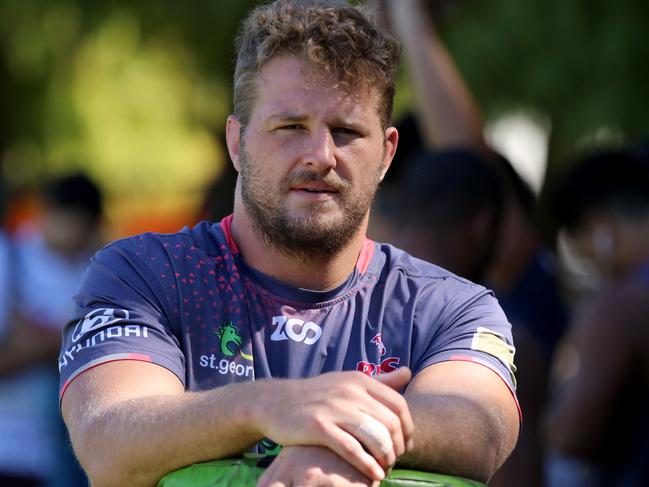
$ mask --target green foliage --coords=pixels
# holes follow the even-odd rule
[[[0,157],[15,185],[40,179],[46,174],[75,167],[87,168],[112,193],[182,191],[194,190],[199,183],[217,173],[225,157],[217,141],[230,107],[230,83],[233,61],[232,41],[240,20],[255,0],[214,0],[198,2],[155,1],[151,0],[96,2],[80,0],[5,0],[0,3],[0,108]],[[604,128],[631,139],[647,132],[649,111],[643,109],[645,87],[649,85],[647,27],[649,19],[649,4],[644,0],[571,0],[501,0],[495,1],[468,0],[448,3],[452,8],[442,23],[444,38],[488,117],[515,108],[531,108],[550,117],[552,128],[552,155],[560,159],[570,152],[581,138]],[[402,90],[395,105],[400,111],[413,102],[410,91]]]
[[[205,2],[198,8],[194,2],[115,1],[111,2],[8,0],[0,4],[0,99],[5,115],[0,123],[0,153],[6,177],[15,185],[29,185],[52,173],[81,167],[96,178],[112,197],[132,198],[136,195],[146,201],[165,195],[201,194],[196,192],[218,172],[226,157],[218,139],[230,107],[229,80],[231,75],[232,41],[239,19],[252,2],[233,0]]]
[[[555,157],[563,158],[570,153],[579,139],[604,127],[623,134],[632,139],[646,134],[649,127],[649,111],[643,109],[645,87],[649,85],[649,44],[647,36],[649,21],[649,3],[643,0],[622,0],[618,2],[603,0],[502,0],[489,2],[470,0],[446,19],[444,33],[450,49],[487,115],[494,115],[513,108],[529,107],[549,115],[552,123],[552,146]]]

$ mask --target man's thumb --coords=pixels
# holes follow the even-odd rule
[[[389,372],[380,374],[375,377],[378,381],[390,387],[395,390],[399,391],[405,387],[408,384],[412,377],[412,373],[408,367],[401,367],[396,370]]]

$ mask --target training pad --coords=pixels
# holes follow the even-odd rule
[[[172,472],[161,479],[157,487],[255,487],[257,481],[265,470],[261,465],[268,465],[268,458],[236,458],[199,463]],[[402,469],[394,469],[387,478],[380,483],[381,487],[486,487],[483,483],[457,477]]]

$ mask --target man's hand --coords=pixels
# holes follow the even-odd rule
[[[126,485],[147,487],[154,484],[166,473],[196,462],[239,455],[266,436],[285,446],[305,445],[326,447],[346,460],[362,474],[373,480],[383,480],[385,472],[405,450],[413,435],[413,423],[404,398],[396,391],[407,385],[411,375],[409,369],[401,369],[373,379],[359,372],[337,372],[307,379],[285,380],[275,379],[226,385],[206,392],[187,393],[179,379],[164,367],[145,362],[127,360],[106,363],[84,372],[69,385],[62,399],[62,411],[77,453],[94,486]]]
[[[309,445],[327,447],[352,465],[362,474],[373,480],[382,480],[385,476],[385,471],[394,465],[398,457],[411,448],[414,426],[405,400],[397,391],[408,384],[412,374],[406,367],[381,375],[376,380],[358,372],[331,373],[309,379],[292,380],[280,382],[269,381],[265,390],[258,398],[258,408],[255,417],[256,427],[263,435],[284,446]]]
[[[287,487],[296,485],[305,486],[358,487],[378,487],[379,481],[374,481],[363,475],[354,467],[327,448],[306,446],[296,446],[294,447],[285,447],[257,483],[257,487]]]

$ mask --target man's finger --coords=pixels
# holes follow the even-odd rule
[[[401,422],[401,427],[407,451],[411,450],[413,446],[414,424],[409,410],[406,401],[403,396],[396,391],[406,386],[411,377],[411,371],[407,368],[403,367],[395,371],[378,375],[375,381],[382,386],[387,386],[390,388],[380,387],[368,387],[368,392],[372,397],[392,410],[399,418]]]
[[[283,460],[283,456],[280,454],[275,458],[264,472],[257,482],[256,487],[270,487],[271,483],[276,481],[275,477],[280,468],[280,464],[281,464]]]
[[[408,367],[401,367],[396,370],[390,372],[378,374],[375,378],[381,383],[388,386],[397,391],[399,391],[404,388],[408,384],[412,377],[412,373]]]
[[[393,466],[396,461],[397,456],[391,434],[387,427],[373,417],[366,414],[361,421],[350,433],[359,440],[372,455],[377,459],[383,460],[383,468],[387,469]]]
[[[380,481],[385,478],[385,471],[373,456],[365,450],[357,438],[340,427],[336,425],[332,425],[326,432],[327,437],[322,445],[332,450],[339,456],[357,469],[357,470],[370,479]]]
[[[406,441],[404,433],[402,429],[402,424],[401,419],[392,409],[381,402],[373,398],[372,404],[369,408],[363,407],[361,411],[377,420],[385,426],[391,435],[394,451],[397,457],[401,456],[405,453]]]

